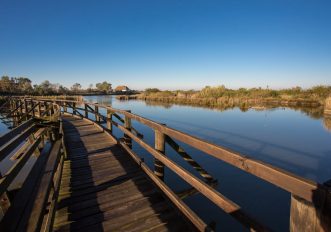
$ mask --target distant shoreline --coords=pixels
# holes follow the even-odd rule
[[[325,105],[316,100],[306,99],[290,99],[264,98],[241,98],[235,97],[205,98],[197,98],[175,97],[164,97],[148,96],[141,94],[140,95],[126,96],[119,96],[118,99],[121,100],[130,100],[134,99],[141,100],[148,102],[170,103],[177,104],[190,105],[212,107],[231,107],[250,108],[254,107],[257,108],[267,106],[277,106],[284,107],[288,106],[297,107],[319,107]]]

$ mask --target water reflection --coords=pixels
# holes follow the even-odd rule
[[[243,112],[247,112],[248,110],[253,109],[257,111],[262,111],[276,109],[281,108],[286,109],[291,109],[297,111],[299,111],[312,118],[319,119],[323,117],[324,110],[322,106],[316,107],[306,107],[294,106],[280,107],[276,105],[268,104],[270,105],[264,105],[249,107],[241,107],[230,105],[226,106],[226,105],[214,107],[210,106],[206,106],[200,105],[198,106],[190,104],[179,104],[162,102],[152,101],[146,100],[148,101],[138,100],[129,100],[132,101],[139,101],[144,102],[146,106],[154,106],[161,107],[167,109],[171,108],[175,105],[180,106],[189,106],[216,110],[220,111],[224,111],[233,109],[238,108]],[[125,102],[128,100],[117,100],[121,102]]]
[[[324,127],[326,130],[331,132],[331,116],[325,116],[323,120],[323,123]]]

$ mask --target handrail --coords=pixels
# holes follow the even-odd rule
[[[236,204],[196,177],[168,158],[157,149],[150,146],[140,138],[132,133],[131,120],[134,120],[147,126],[159,133],[163,134],[172,140],[175,139],[184,143],[233,166],[281,188],[311,203],[315,204],[317,195],[324,199],[331,199],[331,192],[323,185],[307,179],[298,176],[294,174],[266,163],[251,158],[218,145],[214,144],[202,139],[174,129],[135,114],[125,110],[116,109],[109,106],[96,103],[83,102],[66,100],[38,99],[38,102],[51,102],[57,104],[61,107],[68,107],[73,109],[73,114],[77,113],[82,117],[88,116],[82,114],[77,110],[87,110],[88,107],[96,117],[96,123],[101,124],[99,118],[99,108],[103,108],[107,110],[107,116],[101,116],[107,123],[107,127],[109,127],[108,122],[117,127],[123,132],[126,137],[132,139],[157,159],[205,196],[244,225],[259,231],[269,230],[247,214]],[[122,122],[123,126],[109,118],[108,111]],[[84,104],[86,109],[77,108],[75,104]],[[120,142],[125,149],[131,150],[131,146],[123,146],[126,143]],[[117,114],[123,115],[125,119],[121,118]],[[94,106],[96,110],[93,110],[91,106]]]
[[[60,109],[56,103],[45,103],[43,109],[41,109],[41,102],[38,101],[25,99],[25,102],[19,105],[21,116],[16,122],[27,120],[12,130],[0,137],[0,161],[10,156],[13,164],[3,176],[0,176],[0,196],[6,193],[30,158],[34,154],[36,160],[33,165],[22,185],[9,201],[11,206],[4,211],[4,216],[0,222],[0,231],[51,231],[55,214],[57,198],[59,191],[63,164],[65,156],[64,141],[61,136],[62,124],[57,132]],[[47,122],[45,123],[37,123],[41,121],[35,119],[39,117],[41,120],[45,115],[49,115],[48,119],[53,119],[54,123]],[[45,146],[46,138],[51,146]],[[15,103],[10,105],[17,111]],[[40,113],[37,117],[35,110]]]
[[[187,144],[216,158],[264,180],[300,197],[310,202],[314,201],[313,194],[317,191],[326,192],[324,193],[330,192],[323,185],[284,170],[266,163],[254,159],[247,156],[207,141],[169,127],[162,124],[143,117],[124,110],[116,109],[105,105],[94,103],[74,101],[62,100],[41,99],[39,100],[55,102],[59,104],[65,102],[71,102],[91,105],[95,106],[96,105],[100,108],[104,108],[116,113],[121,114],[131,119],[141,123],[155,130],[157,130],[171,137]]]
[[[25,164],[30,157],[37,148],[41,141],[41,134],[28,148],[27,150],[15,163],[0,180],[0,196],[5,192],[11,183],[17,175],[21,169]],[[44,130],[46,129],[42,129],[40,130]]]
[[[0,147],[9,141],[9,140],[13,138],[26,129],[33,123],[33,119],[31,119],[29,120],[12,130],[11,130],[5,134],[1,136],[0,137]]]

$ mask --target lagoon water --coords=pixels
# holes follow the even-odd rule
[[[85,97],[87,101],[110,105],[118,109],[130,110],[134,113],[161,123],[165,123],[168,126],[249,156],[294,173],[303,177],[322,183],[331,179],[331,133],[325,125],[323,115],[317,114],[312,117],[303,111],[284,108],[276,108],[257,111],[252,109],[244,112],[237,108],[230,109],[223,111],[198,107],[160,104],[149,104],[142,101],[131,100],[127,101],[120,101],[110,96],[91,96]],[[179,143],[200,165],[218,181],[217,190],[240,206],[251,215],[276,231],[287,231],[289,227],[290,203],[290,194],[272,185],[182,143]],[[202,195],[193,195],[184,200],[206,223],[216,224],[216,231],[244,231],[243,227],[230,216],[226,214]],[[165,181],[174,191],[181,191],[190,187],[175,174],[166,168]],[[199,177],[198,173],[168,146],[166,146],[166,155]],[[152,130],[145,126],[133,121],[133,126],[144,135],[144,139],[153,146],[154,134]],[[133,142],[133,148],[146,162],[150,167],[154,166],[152,156]],[[119,130],[114,129],[116,137],[124,136]],[[5,131],[4,127],[0,125],[0,135]]]

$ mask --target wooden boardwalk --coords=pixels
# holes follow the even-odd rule
[[[64,163],[61,185],[53,230],[58,231],[190,231],[195,230],[159,191],[146,176],[139,166],[123,148],[117,144],[117,141],[90,121],[67,115],[63,115],[63,127],[68,155],[68,159]]]
[[[10,159],[12,163],[11,167],[0,175],[0,231],[16,232],[21,231],[33,232],[40,231],[199,231],[215,231],[214,223],[207,225],[182,199],[200,193],[248,229],[256,231],[271,231],[268,227],[254,218],[242,207],[231,200],[214,188],[218,182],[187,153],[181,143],[198,150],[204,155],[208,155],[291,193],[290,224],[290,231],[331,231],[331,181],[321,184],[230,150],[124,110],[115,109],[109,106],[96,103],[80,102],[67,100],[39,99],[16,97],[10,97],[0,106],[1,120],[9,121],[14,128],[0,137],[0,163]],[[165,166],[191,187],[175,194],[163,180]],[[154,168],[150,168],[131,148],[132,141],[149,153],[154,162]],[[132,121],[148,127],[154,132],[154,146],[146,142],[143,135],[132,125]],[[193,173],[169,158],[169,149],[174,151],[198,173]],[[18,185],[16,179],[19,174],[28,175],[23,183]],[[23,168],[32,159],[34,163],[30,171],[26,173]],[[115,127],[123,133],[113,134]],[[13,190],[9,186],[19,186]]]

